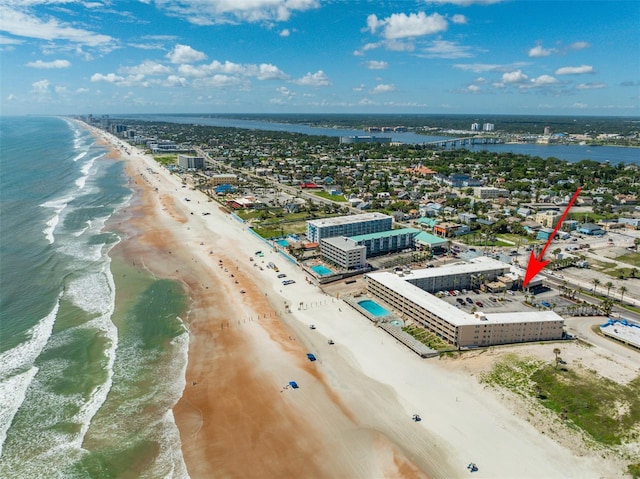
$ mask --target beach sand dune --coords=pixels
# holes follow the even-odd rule
[[[272,478],[295,477],[369,478],[452,478],[469,476],[466,466],[470,461],[478,463],[477,478],[621,477],[610,464],[594,455],[584,458],[551,440],[502,404],[498,393],[488,390],[465,372],[417,357],[344,303],[305,281],[305,273],[246,230],[246,226],[224,213],[202,193],[183,188],[178,179],[127,144],[132,154],[123,154],[136,196],[120,226],[125,238],[116,251],[162,278],[173,278],[183,283],[191,305],[185,323],[190,335],[185,391],[174,409],[188,471],[192,478]],[[297,284],[285,286],[260,261],[272,261]],[[96,129],[95,133],[124,150],[117,139]],[[248,258],[261,248],[266,256],[251,262]],[[418,412],[424,420],[416,424],[410,417]],[[287,387],[289,380],[299,383],[298,390]],[[315,363],[306,359],[308,351],[317,356]],[[335,345],[327,345],[327,338],[335,339]]]

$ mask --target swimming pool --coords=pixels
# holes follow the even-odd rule
[[[383,307],[378,304],[374,301],[370,300],[363,300],[358,302],[359,306],[371,314],[375,317],[379,317],[386,316],[391,313]]]
[[[333,274],[333,271],[323,265],[315,265],[310,268],[320,276],[324,276]]]
[[[282,247],[287,247],[289,246],[289,242],[286,240],[277,240],[276,243]]]

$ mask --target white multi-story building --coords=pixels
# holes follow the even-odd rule
[[[501,197],[509,197],[509,191],[505,189],[501,188],[489,187],[474,187],[474,196],[483,199],[491,199]]]
[[[311,242],[319,243],[323,239],[338,236],[355,236],[391,230],[393,226],[393,217],[375,212],[355,215],[326,218],[307,221],[307,239]]]
[[[480,311],[468,313],[436,297],[433,292],[450,289],[472,287],[477,280],[490,281],[506,273],[511,268],[506,264],[489,258],[479,257],[468,263],[430,269],[413,271],[401,275],[388,272],[370,273],[365,276],[368,292],[394,309],[405,319],[412,320],[426,328],[456,347],[470,347],[512,343],[561,339],[563,335],[564,319],[552,311],[493,313],[485,314]]]
[[[188,169],[204,169],[204,157],[179,154],[177,160],[178,158],[178,164],[181,168]]]
[[[479,131],[480,129],[480,127],[478,123],[473,123],[471,126],[471,131]]]
[[[347,237],[332,237],[320,240],[320,246],[322,257],[327,261],[337,265],[346,270],[357,270],[365,268],[366,264],[366,247]]]
[[[483,131],[487,132],[492,131],[494,131],[495,125],[491,123],[484,123],[483,126]]]

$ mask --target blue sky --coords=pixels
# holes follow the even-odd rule
[[[0,0],[0,114],[235,113],[464,113],[590,115],[638,115],[640,109],[640,1],[629,1],[369,0]]]

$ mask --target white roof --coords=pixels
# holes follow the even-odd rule
[[[507,264],[489,257],[479,256],[481,257],[474,258],[468,262],[460,262],[434,268],[414,270],[404,276],[405,279],[416,279],[437,277],[444,276],[448,276],[454,274],[466,274],[481,273],[485,271],[502,269],[503,270],[511,268]],[[375,278],[377,273],[373,273],[368,275]]]
[[[370,213],[366,213],[355,215],[351,215],[325,218],[313,220],[308,220],[307,223],[319,226],[341,225],[361,222],[387,218],[391,219],[391,216],[375,212]]]

